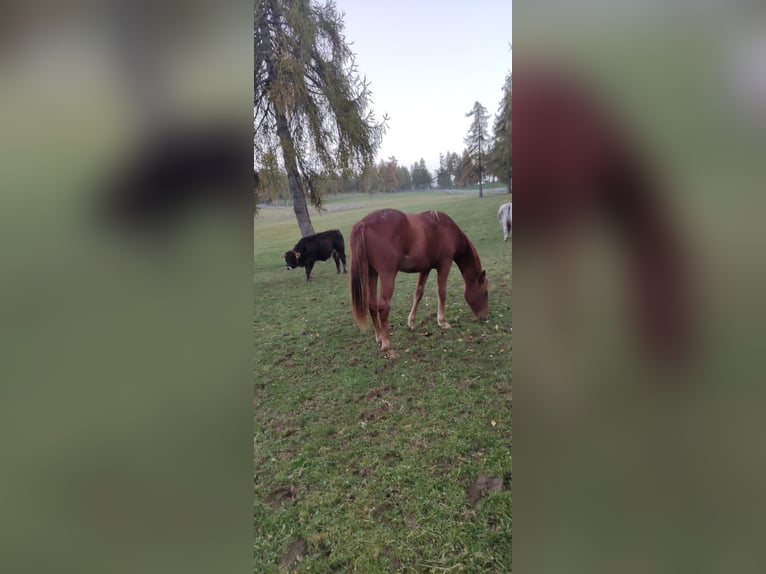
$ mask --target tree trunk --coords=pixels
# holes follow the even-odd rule
[[[286,116],[277,109],[275,113],[276,119],[277,131],[281,147],[290,190],[293,200],[294,210],[302,238],[315,233],[311,220],[301,179],[297,164],[295,148],[288,126]]]

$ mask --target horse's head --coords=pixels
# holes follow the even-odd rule
[[[466,281],[465,286],[465,299],[471,309],[477,318],[482,321],[486,321],[488,317],[488,281],[486,277],[486,271],[483,269],[474,281]]]
[[[292,250],[285,253],[283,257],[286,263],[286,269],[291,270],[298,266],[298,261],[300,257],[300,252]]]

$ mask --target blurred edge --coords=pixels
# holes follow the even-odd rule
[[[4,5],[0,28],[0,112],[1,116],[0,190],[2,359],[0,363],[0,442],[4,465],[0,478],[0,570],[7,572],[172,572],[250,571],[252,567],[252,35],[252,5],[193,1],[134,2],[113,0],[99,3],[13,2]]]
[[[524,572],[759,572],[765,559],[759,524],[765,506],[761,486],[766,476],[761,444],[765,429],[762,415],[764,370],[761,364],[763,269],[763,164],[766,136],[766,10],[755,2],[528,2],[517,0],[514,15],[514,124],[514,188],[519,202],[515,216],[515,427],[514,556],[517,569]],[[528,69],[556,70],[570,79],[557,88],[526,99]],[[643,274],[631,274],[630,246],[648,242],[654,255],[638,258]],[[653,208],[635,198],[636,183],[651,173]],[[685,352],[678,356],[673,345],[686,330],[672,331],[677,319],[689,320]],[[583,108],[572,107],[574,87],[587,94]],[[641,169],[625,171],[625,149],[629,158],[641,157]],[[540,115],[548,96],[558,101]],[[686,276],[682,288],[667,278]],[[666,362],[665,351],[684,361]],[[666,250],[668,236],[679,249]],[[609,193],[597,193],[610,180]]]

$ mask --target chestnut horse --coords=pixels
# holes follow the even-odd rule
[[[527,62],[514,69],[514,159],[515,201],[520,205],[515,247],[525,248],[532,236],[567,237],[560,232],[585,225],[595,215],[612,223],[624,250],[633,295],[632,308],[636,327],[653,356],[661,362],[682,358],[689,347],[693,319],[689,302],[691,285],[685,249],[672,214],[663,183],[643,148],[638,145],[628,129],[614,112],[608,111],[606,103],[579,74],[558,66],[539,62]],[[569,238],[558,241],[556,249],[564,252]]]
[[[372,319],[376,340],[384,352],[391,348],[389,317],[391,300],[397,272],[419,273],[412,306],[408,319],[408,327],[414,328],[415,313],[423,294],[426,281],[431,270],[437,269],[438,291],[438,325],[447,330],[450,326],[445,319],[445,305],[447,278],[453,261],[457,264],[465,283],[464,297],[473,312],[481,321],[488,318],[488,282],[475,246],[453,220],[444,212],[428,211],[417,214],[404,213],[393,209],[383,209],[371,213],[353,226],[350,237],[351,257],[350,287],[354,318],[362,330],[368,326],[368,312]],[[381,284],[380,300],[376,297],[378,278]],[[396,357],[396,353],[390,350],[389,357]]]

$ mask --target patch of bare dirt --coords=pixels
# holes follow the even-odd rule
[[[298,489],[293,483],[291,485],[280,487],[270,492],[266,497],[265,501],[275,509],[279,509],[289,502],[297,500],[299,494]]]
[[[416,529],[420,526],[419,525],[413,513],[407,513],[404,518],[404,522],[407,527],[411,529]]]
[[[394,389],[394,386],[390,385],[385,385],[372,390],[368,392],[365,396],[368,400],[376,398],[380,398],[385,393]]]
[[[297,539],[292,542],[288,549],[280,560],[279,564],[282,568],[286,568],[290,571],[292,571],[302,562],[306,555],[307,546],[305,541],[301,539]]]
[[[499,492],[503,491],[503,478],[493,478],[485,476],[479,476],[469,488],[468,493],[468,506],[475,506],[482,497],[491,492]]]

